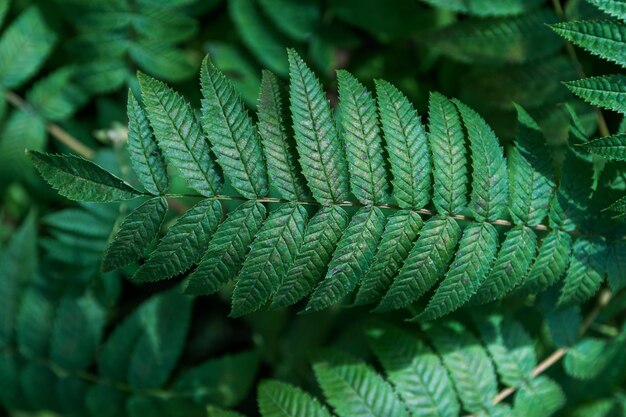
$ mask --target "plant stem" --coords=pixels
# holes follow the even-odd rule
[[[94,156],[95,151],[88,147],[81,142],[66,131],[56,124],[45,121],[46,129],[51,136],[85,158],[90,159]],[[10,91],[5,91],[5,99],[14,106],[22,110],[28,110],[32,108],[27,102],[14,92]]]
[[[580,78],[585,78],[587,77],[573,45],[569,40],[565,40],[565,47],[568,55],[577,73]],[[610,136],[610,132],[607,124],[602,112],[599,108],[595,108],[598,130],[601,136]],[[565,21],[565,13],[559,0],[552,0],[554,9],[560,20]]]

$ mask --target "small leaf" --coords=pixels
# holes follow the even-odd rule
[[[361,209],[354,215],[339,242],[328,267],[328,271],[325,278],[321,281],[312,294],[304,312],[320,311],[340,301],[342,297],[348,295],[357,285],[362,276],[368,269],[374,256],[374,253],[383,232],[385,217],[381,210],[375,207]]]
[[[575,94],[587,102],[595,106],[608,109],[626,114],[626,76],[617,74],[598,77],[592,77],[579,80],[566,82],[565,85]]]
[[[348,216],[343,208],[335,206],[323,207],[311,219],[306,228],[302,244],[295,260],[273,298],[271,308],[276,309],[294,304],[307,295],[314,287],[321,278],[342,235],[348,224]]]
[[[209,145],[202,133],[201,129],[191,108],[180,95],[161,82],[139,72],[138,77],[148,118],[153,128],[155,137],[166,158],[180,173],[188,184],[201,195],[209,197],[218,194],[221,188],[221,182],[214,163],[211,158]]]
[[[338,70],[337,75],[339,86],[339,107],[343,131],[352,192],[360,202],[366,205],[371,204],[383,204],[387,202],[387,186],[385,163],[376,107],[374,99],[364,86],[345,70]],[[425,163],[429,162],[428,158]]]
[[[157,236],[159,232],[167,210],[167,203],[165,199],[161,197],[157,197],[146,201],[140,206],[131,212],[124,220],[106,250],[103,262],[103,271],[110,271],[121,268],[140,258],[148,246]]]
[[[550,416],[565,405],[566,399],[565,395],[559,385],[547,377],[543,376],[539,376],[529,381],[529,383],[522,385],[515,396],[513,408],[515,415],[524,416]]]
[[[607,249],[605,243],[597,238],[590,240],[580,238],[573,244],[572,254],[559,301],[559,306],[566,306],[576,304],[581,304],[593,296],[597,291],[604,280],[604,251]]]
[[[258,406],[262,417],[331,417],[330,411],[316,399],[298,388],[286,383],[271,380],[267,380],[260,383],[258,389]]]
[[[609,160],[626,161],[626,134],[618,134],[616,135],[603,137],[584,143],[581,147],[592,154]]]
[[[387,82],[378,80],[376,84],[379,112],[382,123],[385,141],[393,176],[393,195],[400,207],[405,208],[421,208],[427,204],[430,196],[431,188],[431,168],[427,137],[418,115],[411,103],[397,88]]]
[[[626,37],[626,25],[613,21],[608,20],[596,21],[587,20],[585,21],[564,22],[551,25],[552,29],[564,38],[581,47],[593,54],[622,66],[626,68],[626,43],[623,42]]]
[[[197,295],[207,295],[219,290],[224,285],[234,278],[241,267],[248,252],[251,243],[261,227],[265,218],[265,208],[262,204],[253,202],[245,202],[229,214],[225,221],[221,223],[211,239],[206,252],[202,258],[196,270],[190,275],[185,288],[185,293]]]
[[[218,200],[204,199],[191,208],[172,225],[148,259],[133,276],[132,280],[136,282],[155,281],[170,278],[187,270],[200,260],[207,248],[209,241],[217,228],[222,216],[222,209],[221,204]]]
[[[348,194],[348,171],[344,152],[329,104],[319,81],[294,50],[288,50],[290,78],[290,105],[297,148],[303,172],[314,197],[318,202],[325,203],[341,202],[347,200]]]
[[[419,237],[413,246],[393,283],[375,311],[380,312],[403,308],[415,301],[429,290],[443,274],[452,258],[461,234],[461,229],[453,218],[446,216],[434,216],[425,223],[420,232]]]
[[[48,154],[35,151],[27,151],[27,154],[44,179],[63,196],[73,200],[99,202],[104,202],[129,200],[142,194],[122,180],[95,164],[80,157],[69,154],[57,155]]]
[[[283,97],[284,93],[275,75],[268,71],[263,71],[258,104],[258,128],[267,162],[271,182],[278,190],[283,198],[291,201],[308,199],[308,191],[298,163],[295,148],[287,134],[288,114]]]
[[[212,145],[212,150],[216,154],[218,161],[234,188],[243,196],[247,198],[263,197],[268,193],[267,174],[263,155],[260,140],[252,120],[248,114],[240,98],[227,78],[212,64],[207,56],[203,62],[201,70],[201,81],[203,98],[202,103],[202,126]]]
[[[160,150],[152,133],[147,116],[135,98],[131,91],[129,91],[127,109],[129,122],[128,123],[128,149],[131,165],[138,178],[145,189],[150,193],[156,195],[162,195],[166,193],[168,189],[168,185],[167,168]]]
[[[250,248],[250,252],[246,258],[239,276],[232,298],[232,305],[231,316],[238,317],[256,311],[265,304],[279,287],[298,252],[304,236],[307,216],[303,206],[295,204],[288,204],[271,213],[257,234]]]
[[[537,256],[526,278],[525,285],[525,289],[532,293],[537,293],[546,289],[556,283],[566,270],[571,250],[571,237],[568,233],[557,230],[553,230],[543,239]]]
[[[468,226],[463,232],[455,258],[445,277],[423,312],[412,320],[432,320],[443,316],[457,309],[467,302],[478,289],[485,279],[490,270],[496,255],[498,242],[498,233],[490,223],[475,223]]]

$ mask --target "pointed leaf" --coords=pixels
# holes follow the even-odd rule
[[[326,276],[315,289],[304,311],[309,312],[319,311],[339,302],[342,298],[350,293],[357,285],[360,279],[370,266],[377,246],[383,231],[385,216],[379,208],[375,207],[368,208],[366,207],[359,210],[351,220],[340,240],[329,264]]]
[[[121,224],[113,239],[107,248],[104,256],[103,265],[103,271],[110,271],[121,268],[140,258],[148,246],[158,235],[167,210],[167,203],[165,199],[161,197],[157,197],[146,201],[127,216]]]
[[[105,202],[127,200],[138,197],[141,193],[119,178],[110,173],[94,163],[77,156],[69,154],[57,155],[48,154],[35,151],[27,151],[27,154],[31,159],[36,168],[47,182],[63,196],[73,200],[99,202]]]
[[[233,294],[231,316],[238,317],[257,310],[265,304],[279,287],[298,252],[304,236],[307,214],[302,205],[288,204],[271,213],[257,234],[238,277],[238,281]]]
[[[204,199],[191,208],[172,225],[148,259],[135,274],[132,279],[136,282],[161,280],[170,278],[187,270],[200,260],[206,250],[210,240],[216,229],[222,217],[222,209],[221,204],[218,200]]]
[[[402,208],[421,208],[427,204],[430,198],[431,186],[431,168],[427,137],[418,115],[411,103],[396,87],[384,81],[377,80],[376,84],[379,112],[382,123],[385,140],[393,177],[393,195],[397,202]]]
[[[139,72],[138,77],[147,114],[159,145],[169,163],[177,169],[188,184],[201,195],[209,197],[218,194],[221,188],[221,182],[214,163],[211,158],[209,145],[202,133],[201,129],[191,108],[180,95],[161,82]]]
[[[291,201],[308,199],[308,191],[298,163],[296,158],[295,147],[292,143],[292,139],[287,132],[288,119],[289,115],[285,106],[284,93],[278,80],[274,74],[268,71],[263,71],[258,104],[258,130],[261,138],[269,172],[270,181],[278,190],[283,198]]]
[[[342,202],[348,198],[348,173],[343,146],[340,140],[329,104],[320,83],[312,72],[294,50],[288,50],[290,78],[290,105],[297,148],[303,172],[313,195],[316,200],[322,203]]]
[[[581,304],[595,294],[604,280],[604,253],[606,250],[606,244],[598,238],[588,240],[584,238],[580,238],[573,244],[572,254],[559,301],[559,306],[566,306],[574,304]]]
[[[623,39],[626,39],[626,25],[616,22],[618,21],[602,20],[593,21],[587,20],[585,21],[579,21],[558,23],[551,26],[553,30],[566,39],[592,53],[602,58],[616,63],[626,68],[626,44]]]
[[[575,94],[587,102],[595,106],[608,109],[626,114],[626,76],[617,74],[598,77],[592,77],[579,80],[566,82],[565,85]]]
[[[168,190],[168,185],[167,168],[160,150],[152,133],[147,116],[135,98],[131,91],[129,91],[127,109],[129,122],[128,123],[128,148],[131,164],[133,169],[144,188],[150,193],[156,195],[164,195]]]
[[[616,135],[604,137],[587,142],[582,145],[582,148],[594,155],[602,157],[609,160],[626,161],[626,134],[618,134]]]
[[[568,233],[557,230],[553,230],[542,241],[538,254],[526,278],[525,285],[525,289],[532,293],[537,293],[546,289],[555,283],[563,274],[567,268],[571,247],[571,237]]]
[[[276,309],[294,304],[307,295],[314,287],[321,278],[342,235],[348,224],[348,216],[343,208],[335,206],[322,207],[310,220],[306,228],[302,244],[295,260],[273,298],[271,308]]]
[[[212,64],[207,56],[203,62],[201,72],[201,81],[203,98],[202,103],[202,126],[211,144],[218,161],[234,188],[243,196],[247,198],[263,197],[268,193],[267,174],[260,141],[253,122],[235,90],[228,79]]]
[[[258,406],[262,417],[331,417],[330,412],[318,400],[296,387],[286,383],[270,380],[261,382],[258,388]]]
[[[225,221],[221,223],[210,241],[208,248],[197,268],[189,277],[185,289],[185,293],[197,295],[207,295],[217,291],[236,276],[248,252],[251,243],[261,227],[265,218],[265,208],[262,204],[253,202],[246,202],[229,214]]]

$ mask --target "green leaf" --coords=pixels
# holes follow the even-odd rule
[[[52,50],[56,40],[56,34],[48,28],[42,15],[36,7],[30,7],[20,14],[3,34],[0,40],[0,84],[7,88],[17,88],[30,79],[39,69]]]
[[[376,84],[379,112],[382,124],[392,174],[393,196],[401,208],[421,208],[429,202],[431,189],[431,165],[427,137],[418,115],[411,103],[396,87],[384,81],[377,80]]]
[[[487,349],[495,364],[502,383],[510,387],[517,387],[533,378],[532,374],[537,362],[535,354],[533,341],[518,321],[499,315],[491,315],[487,317],[475,316],[475,321]]]
[[[605,243],[598,238],[590,239],[580,238],[573,244],[572,254],[559,301],[559,306],[566,306],[574,304],[581,304],[595,294],[604,280],[604,251],[607,249]]]
[[[219,200],[205,199],[198,203],[177,219],[176,223],[170,227],[166,234],[161,240],[146,262],[137,271],[131,279],[136,282],[155,281],[169,278],[186,271],[199,261],[206,250],[210,240],[217,228],[222,216],[222,208]]]
[[[580,308],[577,306],[573,306],[568,308],[558,309],[549,312],[546,317],[547,330],[553,346],[561,348],[571,346],[579,339],[579,331],[582,320]]]
[[[537,239],[536,235],[530,228],[523,226],[517,226],[506,233],[495,263],[491,271],[478,290],[473,296],[471,301],[477,304],[481,304],[493,301],[504,297],[515,288],[522,284],[526,275],[530,268],[536,253]]]
[[[241,96],[245,103],[252,108],[257,105],[258,96],[261,79],[259,76],[257,68],[251,61],[236,45],[224,42],[214,41],[208,43],[206,47],[214,65],[227,75],[234,87]]]
[[[250,199],[264,196],[268,193],[267,174],[260,141],[253,122],[235,90],[226,77],[212,64],[207,56],[203,62],[201,70],[201,83],[204,100],[202,100],[202,126],[212,145],[212,150],[216,154],[218,161],[234,188],[243,196]]]
[[[141,70],[158,78],[171,82],[180,82],[190,78],[196,73],[198,66],[198,61],[196,56],[185,51],[171,47],[168,42],[164,42],[160,39],[154,40],[150,38],[141,38],[137,41],[128,43],[128,55]]]
[[[467,206],[467,188],[468,178],[465,139],[458,111],[451,101],[439,93],[431,93],[429,101],[429,141],[433,155],[438,156],[433,158],[434,186],[434,195],[433,202],[438,212],[445,214],[454,214],[459,213]]]
[[[594,155],[602,157],[609,160],[626,161],[626,134],[618,134],[616,135],[603,137],[587,142],[582,145],[582,148]]]
[[[385,216],[378,207],[366,207],[360,209],[353,217],[338,243],[328,267],[328,271],[325,277],[315,289],[304,311],[309,312],[320,311],[338,302],[355,288],[363,275],[369,268],[384,228]]]
[[[168,161],[177,169],[189,185],[200,194],[208,197],[218,194],[221,188],[221,182],[214,163],[211,158],[209,145],[202,133],[201,129],[191,108],[180,95],[161,82],[139,72],[138,77],[147,114],[159,145]]]
[[[274,24],[279,29],[288,36],[296,41],[304,42],[313,36],[321,17],[321,8],[319,4],[316,0],[303,0],[296,2],[288,0],[260,0],[259,3],[268,17]]]
[[[440,354],[453,382],[464,409],[472,413],[477,413],[483,409],[488,409],[492,406],[492,402],[497,393],[497,381],[493,366],[485,350],[476,338],[463,326],[458,322],[443,322],[427,328],[426,332],[437,350]]]
[[[329,354],[314,363],[313,368],[317,379],[328,403],[332,406],[339,417],[365,416],[380,417],[392,416],[397,417],[408,417],[408,414],[402,403],[397,397],[390,385],[370,367],[364,363],[337,355]]]
[[[626,242],[622,241],[616,241],[609,245],[606,255],[607,278],[609,286],[614,293],[616,293],[626,286]]]
[[[593,168],[592,164],[575,154],[572,150],[568,150],[563,165],[563,169],[559,186],[550,207],[549,217],[551,226],[570,232],[572,231],[589,216],[588,208],[590,203],[590,197],[592,192],[593,178]]]
[[[434,285],[444,272],[453,256],[461,234],[461,229],[453,218],[446,216],[435,216],[425,222],[420,232],[419,237],[411,249],[405,261],[387,293],[374,311],[382,312],[405,307],[413,302],[423,295]]]
[[[15,321],[15,344],[11,344],[6,347],[11,347],[16,346],[19,353],[27,358],[38,358],[47,357],[50,347],[50,337],[52,330],[50,324],[54,316],[56,305],[46,292],[35,287],[28,287],[18,301],[19,307]]]
[[[184,346],[189,325],[192,303],[192,298],[179,294],[179,287],[155,295],[143,303],[114,330],[105,343],[98,358],[98,369],[100,375],[113,381],[127,382],[134,390],[142,390],[159,388],[166,382],[175,366]]]
[[[516,223],[522,223],[534,226],[541,224],[547,214],[555,185],[550,151],[547,146],[539,126],[523,108],[516,106],[518,123],[515,146],[511,148],[508,156],[509,176],[509,212]]]
[[[270,181],[278,190],[281,196],[290,201],[307,199],[308,191],[297,160],[295,149],[287,132],[288,118],[287,109],[284,105],[284,92],[275,75],[269,71],[263,70],[258,106],[258,129],[268,166]]]
[[[508,200],[508,179],[506,163],[502,149],[494,132],[480,116],[473,110],[456,100],[454,101],[465,124],[469,137],[472,161],[472,188],[470,208],[478,221],[487,220],[491,221],[499,219],[506,213]]]
[[[424,342],[403,330],[389,325],[370,327],[367,332],[369,342],[382,365],[390,381],[413,416],[426,417],[458,417],[460,409],[453,387],[446,370],[439,358]]]
[[[265,19],[258,9],[256,2],[252,2],[245,0],[235,0],[228,3],[229,13],[242,41],[263,65],[273,71],[282,76],[287,75],[288,69],[284,59],[285,55],[285,48],[289,43],[273,30],[273,25]]]
[[[552,29],[557,33],[574,44],[579,46],[591,53],[605,59],[616,63],[626,68],[626,44],[623,39],[626,39],[626,25],[616,22],[618,21],[602,20],[592,21],[587,19],[586,21],[564,22],[551,25]]]
[[[50,360],[56,365],[67,371],[78,371],[88,368],[93,361],[103,333],[106,316],[106,311],[92,296],[84,295],[80,297],[65,297],[59,301],[52,324],[52,328],[50,336]]]
[[[543,2],[540,0],[421,0],[439,9],[443,9],[478,16],[501,16],[521,14],[536,7]]]
[[[597,77],[586,78],[579,80],[566,82],[565,85],[575,94],[587,102],[595,106],[608,109],[626,114],[626,76],[617,74]]]
[[[126,216],[106,250],[103,262],[103,271],[110,271],[121,268],[140,258],[146,249],[150,244],[158,235],[167,210],[167,203],[165,199],[161,197],[156,197],[145,202]]]
[[[144,110],[141,107],[129,89],[127,109],[129,122],[128,123],[128,150],[132,167],[143,187],[150,193],[156,195],[164,195],[168,190],[168,185],[167,168],[164,160],[150,127],[149,122]]]
[[[262,417],[330,417],[331,415],[327,408],[316,399],[298,388],[286,383],[272,380],[267,380],[260,383],[258,389],[258,406]]]
[[[521,386],[514,400],[513,410],[517,416],[550,416],[565,405],[566,399],[565,395],[559,385],[547,377],[543,376],[538,376],[527,383]]]
[[[275,294],[271,305],[273,309],[284,307],[294,304],[307,295],[322,277],[337,245],[348,224],[348,216],[343,208],[335,206],[323,207],[311,218],[306,228],[302,244],[295,260]]]
[[[538,10],[516,16],[465,19],[459,22],[423,35],[419,38],[424,44],[445,55],[456,60],[467,63],[488,64],[514,64],[526,62],[555,54],[562,47],[562,41],[545,27],[546,23],[556,23],[558,19],[555,13],[545,8],[539,8]]]
[[[241,267],[248,252],[250,245],[261,227],[265,218],[265,208],[262,204],[253,202],[246,202],[230,213],[224,222],[222,222],[208,244],[208,248],[194,272],[190,275],[185,288],[185,293],[197,295],[206,295],[215,292],[234,278]]]
[[[188,370],[177,379],[174,385],[175,391],[186,396],[191,396],[197,403],[218,405],[224,407],[232,407],[240,403],[248,394],[255,381],[259,365],[259,355],[254,351],[245,351],[239,353],[231,354],[206,361]]]
[[[87,101],[88,97],[78,86],[72,83],[75,72],[74,68],[70,67],[61,67],[35,84],[27,93],[26,97],[27,101],[31,104],[42,117],[50,121],[61,121],[72,116],[75,111]]]
[[[569,348],[565,356],[564,363],[565,372],[571,377],[582,380],[587,379],[592,379],[598,376],[605,368],[610,358],[607,356],[608,348],[608,344],[606,340],[590,337],[586,337]]]
[[[623,20],[626,20],[626,2],[623,0],[587,0],[588,3],[592,4],[610,15]]]
[[[498,240],[498,233],[490,223],[475,223],[469,225],[464,231],[459,243],[459,247],[454,260],[444,279],[429,302],[425,310],[413,320],[432,320],[443,316],[457,309],[467,302],[483,283],[492,266],[497,252]]]
[[[571,237],[568,233],[557,230],[553,230],[543,239],[537,256],[525,280],[525,288],[532,293],[536,293],[544,290],[553,285],[564,273],[568,265],[572,242]]]
[[[63,196],[73,200],[99,202],[105,202],[127,200],[138,197],[141,193],[125,182],[94,163],[77,156],[69,154],[55,155],[34,151],[27,151],[27,154],[44,179]]]
[[[388,289],[408,255],[423,223],[419,215],[415,212],[407,210],[401,210],[389,217],[373,260],[372,265],[362,279],[354,304],[359,305],[373,303],[379,301]]]
[[[210,405],[208,406],[207,407],[207,417],[245,417],[244,415],[239,413],[235,411],[220,409]]]
[[[322,203],[332,203],[347,200],[348,194],[348,173],[343,146],[340,140],[332,113],[328,102],[320,83],[312,72],[294,50],[288,50],[290,78],[290,105],[297,148],[303,172],[313,195],[316,200]]]
[[[241,271],[233,294],[231,316],[238,317],[256,311],[266,303],[281,284],[297,254],[304,237],[307,214],[303,206],[295,204],[287,204],[271,213],[257,234],[250,248],[250,252],[246,258]]]
[[[374,98],[358,80],[345,70],[338,70],[337,75],[339,87],[339,108],[344,140],[346,148],[346,156],[350,173],[350,183],[352,192],[362,204],[385,204],[388,199],[386,174],[382,143]],[[424,162],[429,163],[429,158]]]
[[[13,181],[20,182],[32,182],[33,179],[37,179],[35,170],[32,163],[25,152],[25,149],[39,151],[46,149],[48,140],[48,136],[46,130],[45,120],[33,112],[25,110],[18,110],[13,112],[4,120],[0,136],[0,174],[1,182]]]

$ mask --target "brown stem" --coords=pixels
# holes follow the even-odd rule
[[[50,135],[57,140],[67,146],[78,154],[90,160],[94,155],[94,151],[85,145],[66,131],[56,124],[48,122],[46,122],[46,128]],[[22,110],[26,110],[32,108],[29,104],[17,94],[11,91],[5,91],[5,98],[10,104]]]

